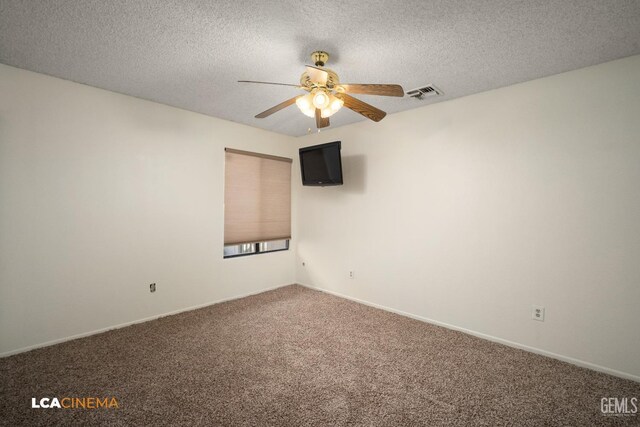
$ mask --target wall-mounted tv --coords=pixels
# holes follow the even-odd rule
[[[343,185],[341,154],[341,141],[312,146],[299,149],[299,153],[301,169],[302,182],[304,186],[324,186]]]

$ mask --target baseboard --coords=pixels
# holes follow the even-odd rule
[[[427,323],[443,327],[475,336],[484,339],[511,347],[552,358],[578,366],[632,381],[640,382],[640,376],[635,375],[588,362],[526,345],[468,329],[399,310],[388,307],[342,294],[337,292],[298,282],[298,285],[311,289],[323,292],[342,298],[397,314]]]
[[[291,285],[291,283],[279,285],[235,296],[209,302],[176,310],[148,317],[111,326],[49,341],[12,350],[6,352],[0,353],[0,358],[6,357],[36,349],[46,347],[57,344],[106,332],[112,330],[118,329],[129,326],[181,313],[198,309],[217,304],[250,296],[255,295]]]

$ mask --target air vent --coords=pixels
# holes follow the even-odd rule
[[[431,84],[408,91],[407,96],[415,98],[421,100],[432,97],[439,96],[443,95],[443,92],[435,86]]]

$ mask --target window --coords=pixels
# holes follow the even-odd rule
[[[291,236],[291,159],[225,148],[224,258],[284,250],[288,249]]]
[[[281,240],[252,243],[247,243],[235,245],[224,245],[224,257],[226,258],[246,255],[250,255],[267,252],[273,252],[277,251],[288,250],[289,246],[289,239]]]

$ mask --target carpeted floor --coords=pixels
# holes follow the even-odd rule
[[[379,310],[298,286],[290,286],[273,291],[0,359],[0,424],[9,425],[279,425],[378,425],[382,426],[499,425],[535,426],[556,425],[640,425],[640,414],[635,417],[605,417],[600,412],[601,397],[640,397],[640,384],[585,369]],[[117,397],[118,409],[31,409],[31,397],[113,397]]]

